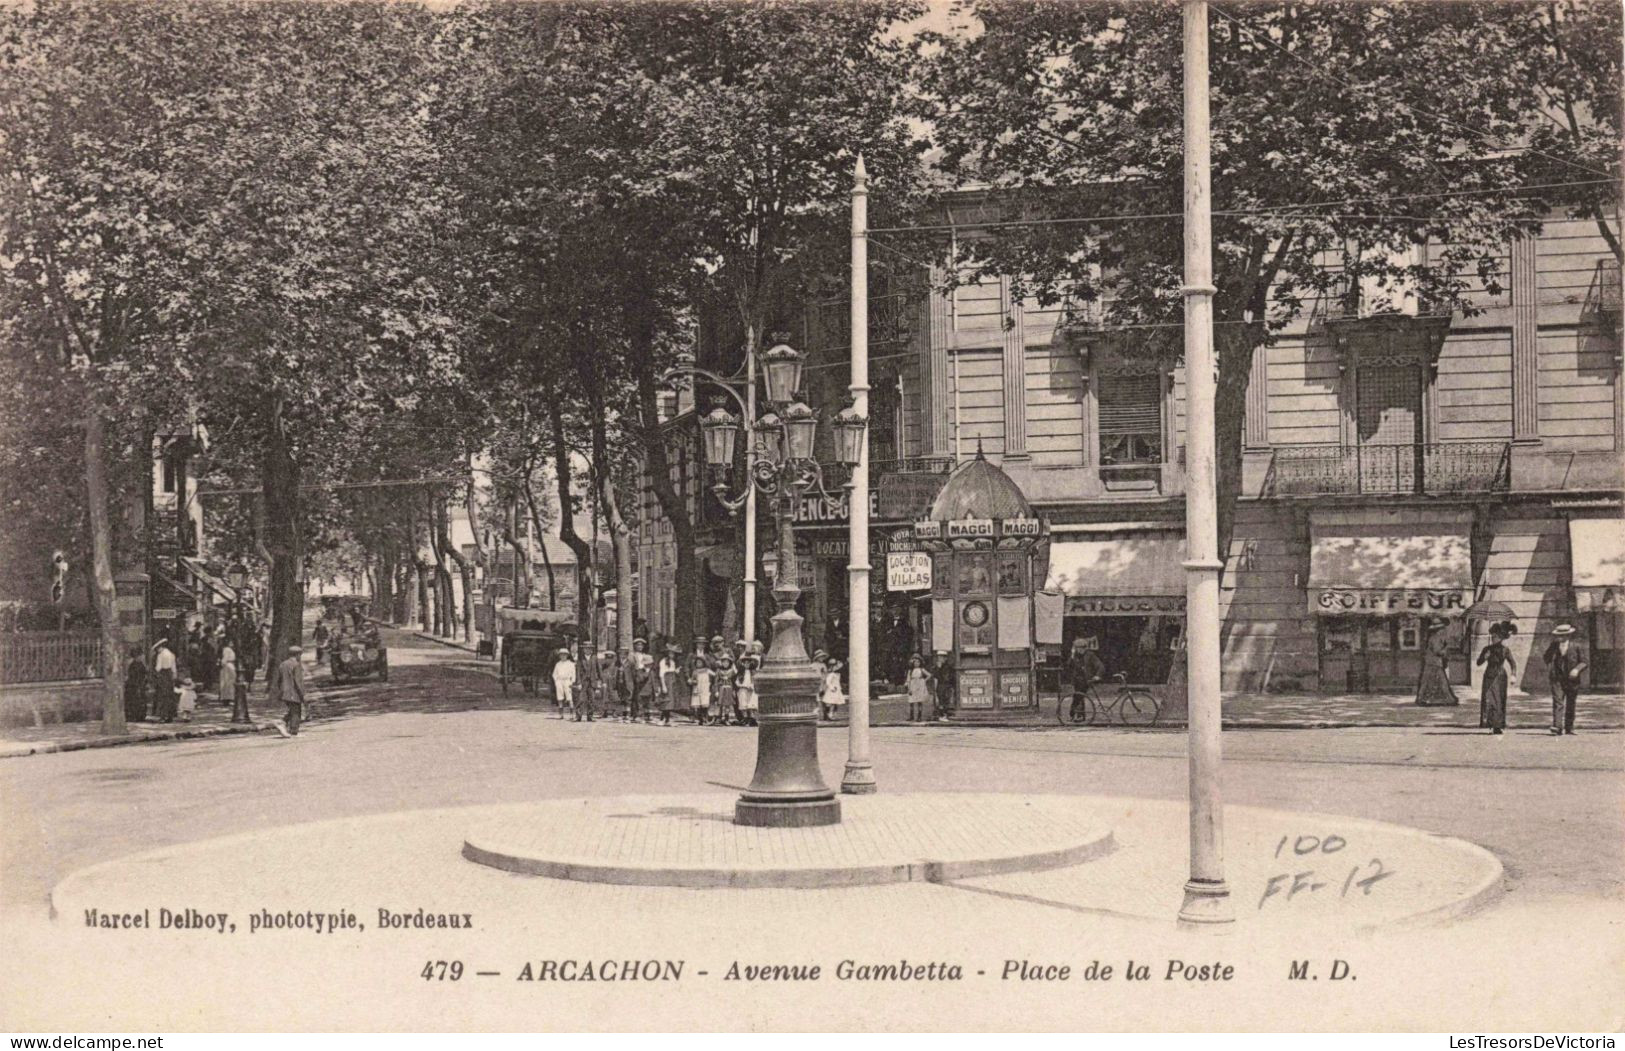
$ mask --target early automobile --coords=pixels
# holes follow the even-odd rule
[[[352,631],[341,634],[331,643],[332,650],[330,661],[333,682],[339,683],[376,675],[380,681],[388,681],[388,654],[375,627],[370,626],[359,631]]]

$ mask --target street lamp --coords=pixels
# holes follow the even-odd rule
[[[803,619],[794,609],[800,595],[793,529],[793,510],[809,488],[827,496],[822,467],[813,456],[818,424],[816,412],[797,396],[803,365],[803,355],[781,342],[762,357],[770,411],[746,425],[747,448],[754,453],[743,494],[729,496],[727,474],[731,465],[740,420],[720,405],[701,418],[702,448],[718,499],[735,514],[757,490],[773,502],[777,540],[772,593],[779,610],[772,619],[772,640],[756,679],[760,705],[757,760],[753,779],[736,804],[735,824],[770,827],[809,827],[840,823],[841,808],[833,790],[824,784],[817,760],[817,694],[822,672],[809,659],[802,634]],[[833,426],[837,462],[846,467],[856,465],[867,420],[850,408],[837,416]],[[685,362],[684,376],[690,383],[696,375],[722,388],[750,415],[738,392],[720,378]]]
[[[242,638],[243,616],[243,595],[248,585],[248,568],[238,560],[227,569],[227,582],[234,594],[234,632],[237,637],[231,641],[235,659],[233,709],[231,720],[232,724],[247,724],[250,720],[248,708],[248,696],[247,685],[240,673],[241,669],[240,650],[244,644]]]

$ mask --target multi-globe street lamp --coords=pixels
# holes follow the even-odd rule
[[[755,491],[772,501],[778,550],[772,592],[776,604],[771,641],[755,679],[759,702],[757,761],[753,779],[736,804],[735,824],[771,827],[809,827],[839,823],[842,810],[833,790],[824,783],[817,760],[817,694],[822,672],[809,659],[802,633],[803,618],[794,609],[800,595],[793,527],[794,509],[809,489],[828,497],[822,466],[814,456],[819,416],[800,396],[804,362],[802,354],[781,341],[761,356],[768,411],[752,421],[746,398],[722,377],[696,367],[692,356],[684,355],[665,381],[691,384],[699,378],[727,393],[739,408],[739,416],[720,403],[699,419],[703,462],[713,476],[712,490],[730,513],[738,513]],[[849,468],[859,463],[867,419],[850,406],[835,415],[831,425],[836,464]],[[730,496],[727,476],[742,433],[750,454],[744,492]]]

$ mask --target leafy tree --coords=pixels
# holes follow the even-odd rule
[[[1343,273],[1385,287],[1389,303],[1408,285],[1437,311],[1473,310],[1465,295],[1478,282],[1494,290],[1503,279],[1498,258],[1512,239],[1535,231],[1552,209],[1574,199],[1567,190],[1529,191],[1530,177],[1618,186],[1618,10],[1607,5],[1561,5],[1591,26],[1583,35],[1600,50],[1548,77],[1557,58],[1524,4],[1215,4],[1210,31],[1221,545],[1227,546],[1240,485],[1244,397],[1253,353],[1331,292],[1336,275],[1323,264],[1357,245]],[[963,275],[1002,271],[1046,303],[1069,302],[1076,322],[1103,304],[1104,337],[1174,360],[1180,352],[1182,237],[1181,16],[1177,3],[963,3],[957,8],[969,31],[937,35],[923,85],[945,174],[992,188],[1002,220],[1113,215],[1128,219],[989,227],[957,242]],[[1577,126],[1548,134],[1540,128],[1565,92],[1583,101],[1572,109]],[[1428,245],[1431,258],[1412,263],[1412,249]]]

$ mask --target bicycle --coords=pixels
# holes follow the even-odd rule
[[[1161,702],[1154,693],[1144,687],[1128,685],[1124,673],[1116,673],[1109,678],[1117,687],[1117,691],[1110,701],[1102,699],[1092,683],[1073,695],[1070,703],[1057,705],[1058,721],[1063,725],[1110,725],[1114,713],[1120,725],[1129,725],[1131,720],[1128,712],[1132,711],[1136,722],[1148,707],[1152,715],[1148,725],[1155,725],[1160,717]]]

